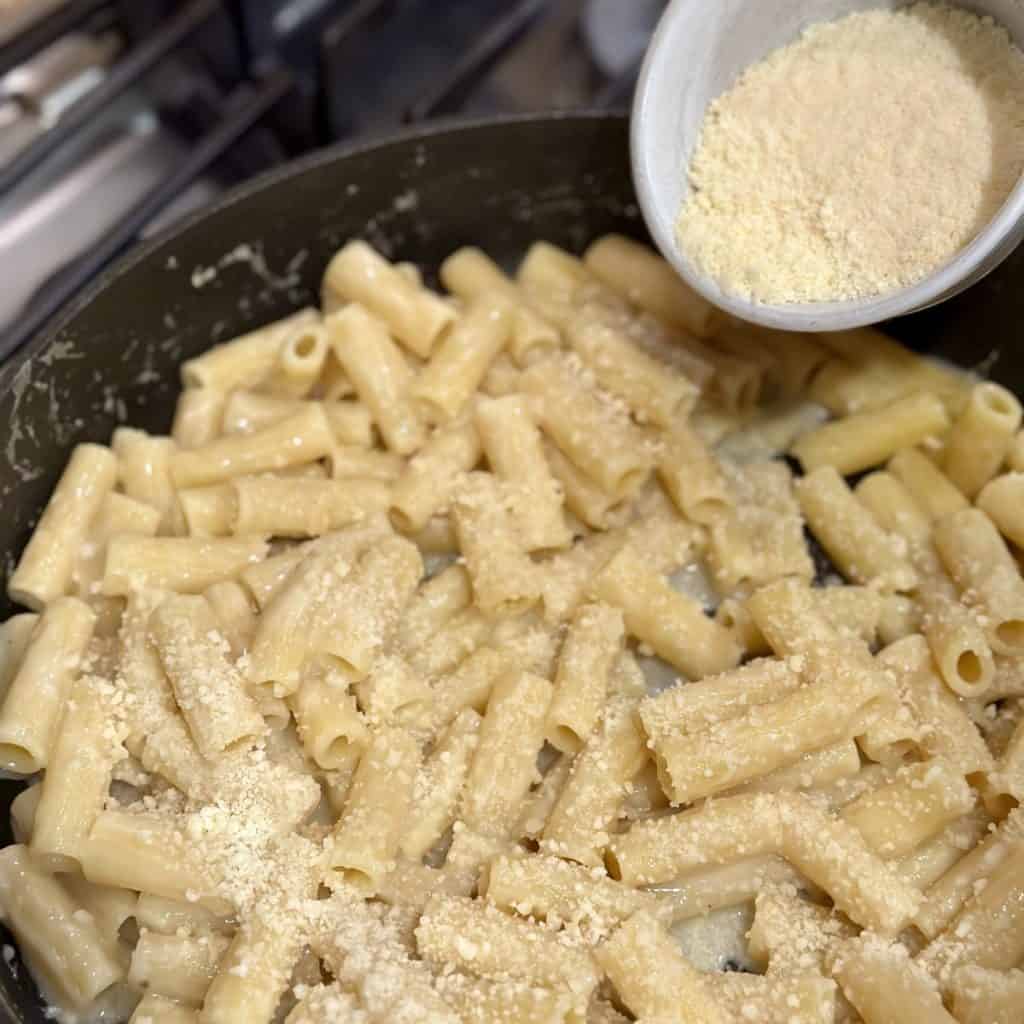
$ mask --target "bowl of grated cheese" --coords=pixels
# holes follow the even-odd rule
[[[790,331],[830,331],[872,324],[937,304],[980,280],[1011,253],[1024,236],[1024,5],[1017,0],[970,0],[958,5],[847,0],[674,0],[666,9],[647,53],[634,100],[631,136],[633,175],[644,216],[655,242],[688,284],[717,306],[744,320]]]

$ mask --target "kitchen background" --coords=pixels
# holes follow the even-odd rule
[[[662,0],[180,0],[0,0],[0,359],[33,335],[69,298],[129,245],[233,185],[304,152],[339,140],[388,134],[402,125],[450,115],[476,116],[557,108],[627,109],[644,48],[663,5]]]

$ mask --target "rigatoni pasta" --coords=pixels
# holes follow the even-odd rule
[[[65,1009],[91,1014],[117,999],[121,1017],[148,1024],[335,1024],[338,1020],[451,1024],[656,1020],[830,1022],[835,1019],[1017,1022],[1023,949],[1024,664],[1015,633],[1023,613],[1014,400],[919,358],[873,330],[809,339],[732,324],[680,286],[665,262],[635,242],[609,235],[579,257],[538,242],[511,277],[479,249],[460,249],[440,270],[453,299],[429,290],[420,271],[350,242],[326,269],[322,314],[306,310],[189,360],[171,438],[120,427],[111,448],[79,447],[11,580],[10,594],[33,608],[0,626],[0,762],[32,783],[10,808],[17,845],[0,852],[0,906],[32,970]],[[800,402],[810,392],[841,418]],[[763,975],[717,970],[729,960]]]

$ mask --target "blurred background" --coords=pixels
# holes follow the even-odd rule
[[[334,141],[392,133],[401,127],[451,115],[471,117],[560,108],[627,109],[641,58],[663,0],[145,0],[0,0],[0,357],[19,345],[106,265],[133,242],[253,175]]]

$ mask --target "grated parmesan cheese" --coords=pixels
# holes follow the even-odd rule
[[[910,286],[947,261],[990,221],[1016,183],[1024,166],[1024,55],[992,19],[942,5],[918,3],[906,9],[867,11],[808,28],[800,38],[747,70],[730,90],[711,104],[689,169],[691,191],[676,226],[679,245],[726,290],[766,302],[813,302],[866,297]]]

